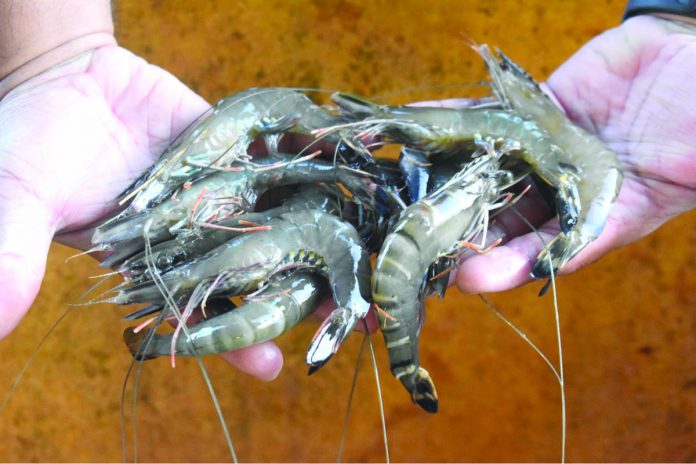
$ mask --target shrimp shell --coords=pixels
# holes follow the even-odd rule
[[[435,387],[427,371],[420,366],[418,348],[419,321],[423,303],[425,280],[429,267],[439,257],[456,251],[460,240],[470,240],[486,227],[488,211],[495,207],[494,203],[503,188],[507,187],[511,181],[506,171],[499,171],[497,160],[486,155],[475,160],[461,173],[441,188],[408,207],[385,240],[377,260],[373,275],[372,292],[374,302],[381,310],[377,312],[381,329],[389,355],[391,370],[411,394],[412,400],[428,412],[437,412],[438,400]]]
[[[560,150],[558,157],[535,157],[530,163],[535,171],[545,180],[557,189],[557,209],[562,231],[539,253],[530,273],[533,278],[544,278],[557,271],[603,231],[612,206],[619,193],[623,177],[623,168],[616,154],[597,137],[571,122],[563,112],[542,91],[533,79],[517,65],[501,53],[497,59],[485,44],[475,48],[484,60],[491,75],[494,89],[505,106],[534,121],[542,127]]]
[[[238,308],[199,322],[188,329],[190,337],[177,337],[174,347],[174,355],[187,356],[217,354],[242,348],[275,338],[289,330],[313,312],[329,292],[324,278],[314,273],[303,271],[298,271],[282,279],[272,281],[264,291]],[[165,335],[152,334],[152,340],[147,340],[147,331],[135,332],[131,327],[124,332],[124,341],[131,352],[136,359],[149,359],[170,354],[173,335]]]

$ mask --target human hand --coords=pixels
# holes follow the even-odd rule
[[[570,273],[615,249],[635,241],[648,234],[673,217],[696,206],[696,142],[693,135],[696,127],[696,83],[691,76],[696,76],[696,27],[648,16],[640,16],[632,19],[592,40],[555,71],[548,80],[546,89],[573,121],[601,138],[617,153],[624,166],[624,178],[622,188],[602,234],[561,269],[561,273]],[[506,243],[493,249],[487,254],[474,256],[462,263],[455,278],[459,289],[469,293],[500,291],[518,286],[530,280],[529,274],[532,264],[543,246],[541,239],[510,211],[497,217],[492,235],[505,236]],[[536,198],[523,198],[517,208],[524,215],[529,215],[546,243],[561,231],[556,217],[547,221],[546,206],[540,207]]]
[[[7,94],[0,102],[0,202],[0,300],[3,313],[0,319],[0,337],[7,335],[25,315],[37,294],[44,274],[48,249],[52,239],[82,249],[90,248],[91,225],[116,208],[113,199],[128,186],[185,127],[209,107],[207,103],[170,74],[117,46],[115,42],[86,53],[27,81]],[[282,365],[282,356],[275,344],[267,343],[222,356],[240,369],[262,379],[275,379]]]

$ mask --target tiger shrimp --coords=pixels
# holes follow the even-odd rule
[[[408,207],[402,214],[392,231],[387,237],[378,256],[373,275],[372,294],[383,335],[389,355],[391,370],[394,376],[399,379],[411,395],[413,401],[429,412],[436,412],[438,408],[438,398],[434,384],[428,373],[419,363],[418,344],[423,299],[428,290],[427,272],[434,261],[443,256],[455,254],[465,246],[477,248],[470,241],[485,230],[490,211],[504,204],[499,202],[501,191],[516,182],[511,172],[499,170],[497,158],[482,154],[441,188]]]
[[[264,224],[283,213],[304,210],[319,210],[332,214],[338,213],[338,197],[332,194],[328,186],[316,186],[306,185],[281,205],[261,212],[251,212],[232,217],[217,223],[215,228],[205,228],[196,234],[183,234],[152,247],[148,254],[144,251],[125,260],[117,269],[120,274],[132,281],[137,281],[147,274],[148,264],[154,267],[158,272],[163,273],[184,262],[206,253],[247,230],[249,224],[260,224],[260,229],[267,228]]]
[[[155,244],[171,238],[176,234],[195,227],[219,227],[218,222],[235,216],[242,212],[252,210],[259,196],[270,187],[309,182],[340,182],[357,198],[371,205],[385,197],[372,176],[348,167],[314,159],[299,161],[292,155],[273,155],[258,161],[262,167],[246,166],[239,171],[219,172],[198,181],[171,198],[148,210],[122,218],[108,221],[96,229],[92,237],[92,242],[96,249],[116,250],[102,264],[105,268],[120,264],[126,258],[143,249],[143,234],[147,234],[151,243]],[[274,168],[278,163],[287,165]]]
[[[298,271],[279,280],[273,279],[265,289],[240,307],[197,323],[188,329],[190,337],[177,337],[172,349],[173,335],[163,335],[153,334],[150,341],[146,331],[136,331],[131,327],[124,332],[124,340],[132,355],[137,359],[147,359],[170,354],[187,356],[217,354],[242,348],[275,338],[289,330],[312,313],[328,293],[325,279],[319,275],[308,271]]]
[[[463,165],[474,156],[484,152],[490,155],[506,154],[527,164],[553,186],[564,193],[561,204],[573,204],[575,200],[562,186],[567,174],[564,162],[568,157],[555,143],[546,130],[534,121],[523,118],[512,110],[483,108],[446,108],[379,105],[348,94],[336,93],[331,98],[353,122],[320,130],[319,133],[353,129],[357,138],[363,135],[381,135],[406,146],[401,161],[402,168],[407,176],[407,184],[414,200],[423,195],[429,182],[430,169],[420,169],[419,165],[429,162],[434,155],[438,154],[438,160],[457,163]],[[556,166],[559,172],[549,174],[545,166]]]
[[[247,162],[251,160],[246,150],[258,136],[263,136],[270,153],[277,151],[277,144],[283,133],[310,134],[311,130],[336,124],[339,119],[313,102],[303,93],[288,88],[251,88],[224,98],[204,114],[179,136],[174,141],[153,165],[122,194],[121,204],[133,199],[119,217],[124,217],[144,210],[166,200],[185,182],[228,167],[235,162]],[[338,138],[328,140],[338,144]]]
[[[549,156],[537,157],[533,166],[536,172],[546,181],[558,189],[557,203],[561,232],[551,242],[547,244],[535,260],[531,272],[532,278],[544,278],[556,273],[566,263],[600,235],[604,228],[612,206],[619,193],[623,177],[623,168],[616,154],[597,137],[571,122],[561,109],[555,105],[526,72],[500,52],[500,58],[495,57],[486,44],[475,48],[484,60],[491,76],[494,90],[503,104],[540,125],[550,136],[562,155],[557,159]]]
[[[270,229],[237,237],[199,258],[161,274],[161,284],[167,289],[168,299],[178,306],[197,307],[210,296],[246,294],[263,287],[275,273],[296,268],[311,268],[327,276],[337,308],[330,315],[319,328],[309,347],[306,359],[312,373],[325,364],[336,351],[358,321],[366,316],[370,306],[370,285],[371,271],[368,253],[354,227],[337,217],[320,211],[311,210],[285,213],[269,221]],[[151,302],[164,308],[166,302],[156,282],[146,281],[124,288],[117,287],[119,293],[105,301],[120,304]]]

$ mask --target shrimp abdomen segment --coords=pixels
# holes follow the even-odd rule
[[[426,267],[422,262],[421,248],[414,239],[401,232],[388,235],[378,261],[373,282],[373,299],[378,308],[377,313],[389,356],[390,366],[393,375],[400,380],[411,394],[412,400],[429,412],[436,412],[438,408],[437,393],[434,385],[427,372],[419,365],[418,344],[419,321],[422,302],[419,295]]]
[[[324,278],[314,273],[299,271],[271,285],[262,293],[238,308],[215,317],[202,321],[189,329],[190,338],[183,336],[177,337],[174,347],[174,354],[186,356],[216,354],[239,349],[272,339],[284,333],[312,313],[329,290]],[[173,335],[154,335],[151,341],[143,343],[147,332],[137,333],[128,328],[124,333],[124,340],[132,354],[139,359],[148,359],[171,354]]]

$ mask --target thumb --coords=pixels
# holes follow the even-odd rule
[[[48,251],[55,229],[53,217],[38,200],[24,200],[18,195],[8,199],[7,197],[0,208],[0,338],[3,338],[13,330],[24,316],[36,297],[44,275]],[[26,197],[27,193],[22,191],[22,196]]]

